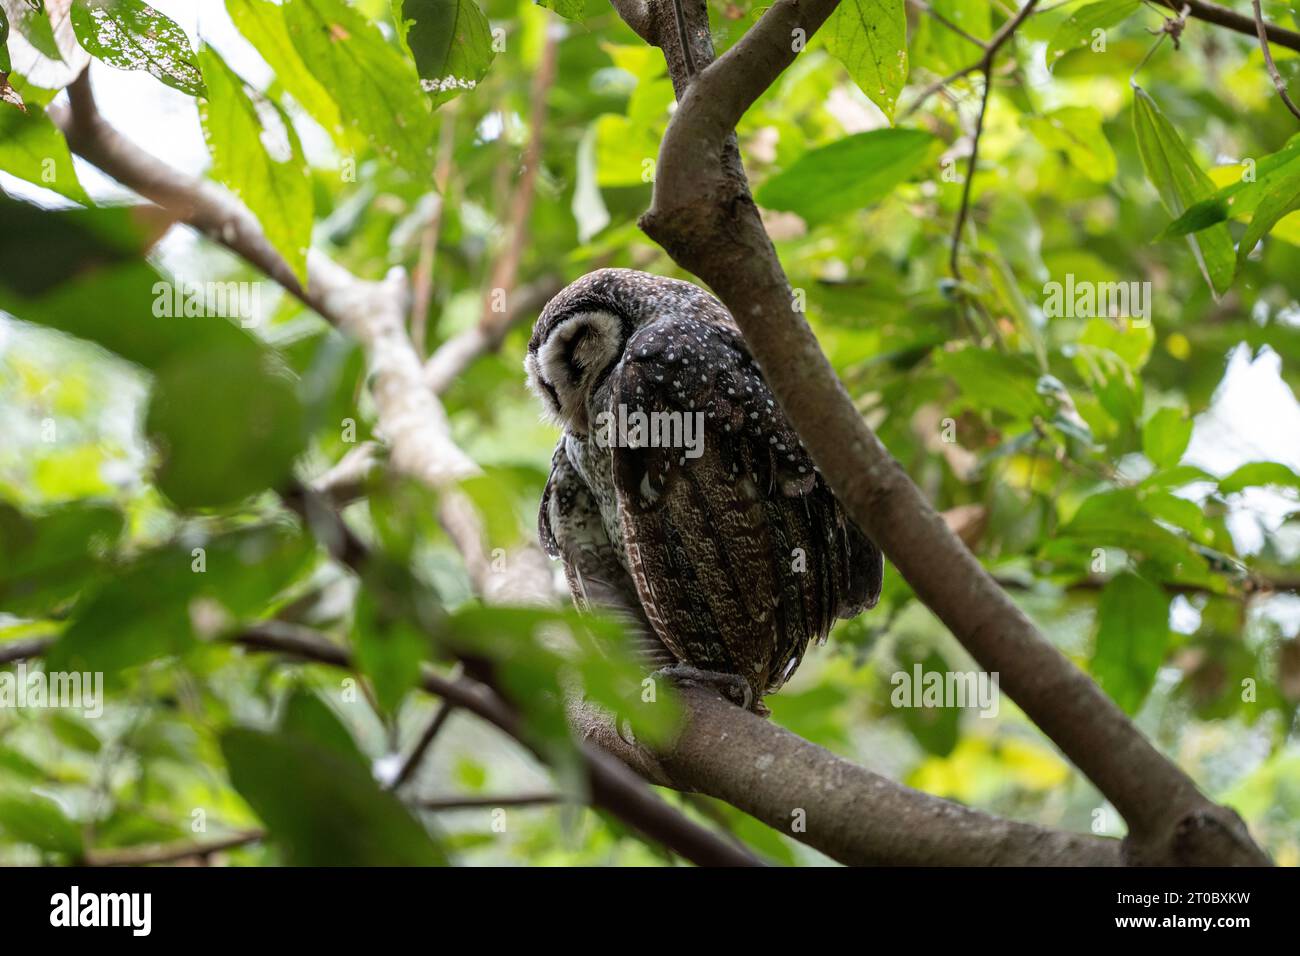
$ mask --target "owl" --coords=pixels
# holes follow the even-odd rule
[[[604,607],[633,619],[644,661],[681,680],[712,683],[737,704],[762,713],[761,697],[777,691],[798,667],[811,640],[823,642],[836,618],[851,618],[878,602],[882,578],[882,554],[843,511],[766,384],[732,316],[718,300],[694,284],[626,269],[600,269],[572,283],[547,304],[534,326],[524,364],[529,385],[562,432],[539,508],[539,540],[548,554],[561,560],[577,607]]]

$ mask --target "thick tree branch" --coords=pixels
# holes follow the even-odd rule
[[[640,769],[652,763],[668,786],[725,800],[777,830],[849,865],[925,865],[1113,866],[1121,864],[1121,843],[1117,840],[1012,822],[908,788],[840,757],[699,687],[686,686],[678,692],[687,719],[672,746],[656,752],[642,751],[625,741],[601,715],[590,714],[578,724],[583,735]]]
[[[1098,687],[1049,643],[961,543],[859,415],[804,318],[749,193],[747,181],[722,160],[724,149],[741,115],[795,58],[789,36],[799,26],[810,36],[833,11],[837,0],[778,0],[731,50],[706,68],[686,88],[662,142],[651,209],[642,217],[642,227],[682,266],[709,284],[735,316],[771,387],[842,504],[983,668],[999,674],[1002,688],[1115,805],[1130,827],[1125,856],[1130,862],[1267,864],[1238,815],[1207,800],[1185,774],[1156,750]]]
[[[1189,15],[1193,18],[1249,36],[1255,36],[1257,31],[1254,19],[1207,0],[1154,0],[1158,3],[1178,13],[1185,7],[1189,8]],[[1263,27],[1269,42],[1300,53],[1300,33],[1267,22]]]

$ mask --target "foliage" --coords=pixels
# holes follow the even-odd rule
[[[977,515],[970,546],[1037,623],[1215,797],[1235,805],[1279,862],[1300,863],[1296,706],[1300,701],[1300,447],[1300,140],[1264,69],[1256,39],[1194,20],[1145,61],[1162,14],[1132,1],[1049,5],[1029,16],[997,57],[955,276],[949,258],[984,81],[976,69],[919,104],[921,91],[981,56],[977,46],[904,3],[845,2],[739,124],[739,146],[781,259],[832,364],[885,444],[937,506]],[[509,809],[503,831],[489,809],[434,815],[403,804],[410,797],[577,788],[559,687],[570,679],[651,734],[671,727],[671,706],[644,708],[615,624],[559,612],[482,604],[460,553],[435,519],[439,497],[377,482],[344,515],[377,557],[360,585],[283,505],[280,491],[321,473],[373,433],[376,413],[360,351],[297,300],[204,242],[159,236],[168,224],[114,199],[72,159],[49,106],[76,56],[22,0],[4,0],[8,60],[0,110],[0,168],[8,198],[0,211],[0,552],[0,642],[52,638],[47,667],[104,672],[105,713],[0,706],[0,862],[75,861],[116,848],[191,840],[264,825],[272,836],[228,854],[245,863],[486,862],[651,863],[663,858],[606,815],[546,807]],[[524,0],[228,0],[223,4],[76,2],[70,19],[109,117],[186,115],[189,133],[156,128],[150,148],[186,134],[212,156],[207,177],[240,198],[301,282],[310,246],[374,280],[396,265],[416,272],[430,219],[439,218],[427,319],[430,351],[479,321],[509,242],[521,159],[535,126],[544,134],[527,233],[507,302],[606,264],[681,274],[637,229],[674,99],[661,59],[597,0],[534,4]],[[890,705],[893,674],[976,668],[890,566],[880,608],[842,625],[771,704],[774,721],[919,788],[1023,819],[1115,835],[1119,826],[1102,798],[1005,699],[999,713]],[[483,512],[498,574],[526,563],[555,434],[523,387],[519,364],[532,315],[522,315],[497,354],[483,356],[443,396],[456,440],[486,471],[464,489]],[[407,789],[385,789],[436,706],[415,687],[428,667],[446,671],[454,655],[491,662],[534,733],[535,756],[458,712]],[[244,652],[227,639],[271,618],[310,627],[354,651],[361,676]],[[822,858],[727,807],[701,801],[688,811],[785,863]],[[943,0],[932,9],[983,40],[1007,21],[1004,4]],[[743,2],[711,5],[718,51],[731,46],[764,10]],[[558,31],[558,72],[537,117],[532,97],[550,32]],[[255,290],[251,310],[213,308],[212,294]],[[1300,57],[1274,46],[1283,76],[1300,76]],[[1271,19],[1295,26],[1284,4],[1264,4]]]

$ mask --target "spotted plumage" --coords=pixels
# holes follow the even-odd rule
[[[796,669],[810,640],[823,640],[836,618],[851,617],[876,604],[883,568],[880,553],[843,512],[769,389],[730,314],[714,297],[692,284],[625,269],[603,269],[572,283],[547,305],[535,325],[525,362],[530,385],[564,432],[557,446],[539,515],[539,536],[548,553],[563,560],[572,593],[580,608],[595,605],[621,610],[642,625],[649,658],[742,678],[756,699],[779,688]],[[650,429],[620,428],[636,420],[652,422]]]

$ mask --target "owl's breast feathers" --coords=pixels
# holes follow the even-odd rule
[[[852,617],[877,603],[881,585],[882,555],[840,508],[763,379],[737,328],[691,316],[672,316],[647,323],[628,339],[622,359],[591,397],[591,420],[607,412],[609,446],[574,463],[572,435],[560,442],[542,508],[541,535],[550,552],[591,566],[593,550],[603,553],[602,576],[608,577],[611,558],[630,576],[631,589],[653,631],[679,660],[699,668],[743,675],[759,695],[774,691],[794,672],[810,640],[823,640],[837,617]],[[609,467],[615,500],[609,502],[606,488],[586,488],[587,500],[565,489],[592,467]],[[592,517],[578,505],[599,512],[602,543],[591,545]],[[572,499],[566,508],[555,500],[562,491]],[[650,428],[628,433],[627,426],[648,423]],[[597,430],[585,442],[602,440]],[[605,485],[605,474],[590,483]]]

